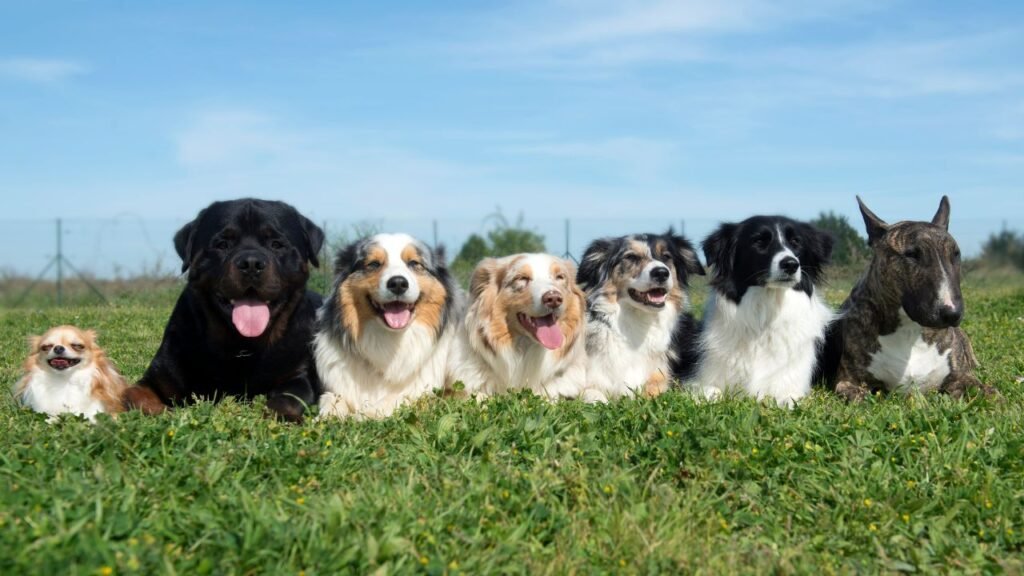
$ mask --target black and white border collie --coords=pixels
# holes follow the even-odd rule
[[[457,329],[461,296],[445,266],[443,255],[406,234],[380,234],[351,243],[336,256],[334,287],[318,314],[314,351],[317,368],[325,390],[319,401],[319,417],[387,417],[399,406],[444,387],[450,346]]]
[[[693,385],[707,398],[715,398],[724,393],[742,392],[761,399],[774,399],[779,405],[790,406],[810,392],[818,352],[834,313],[824,302],[818,290],[822,269],[830,260],[833,243],[832,236],[810,225],[780,216],[756,216],[738,223],[723,224],[702,243],[706,261],[712,269],[710,297],[706,305],[699,345],[700,360]]]
[[[686,347],[682,341],[695,333],[695,321],[688,311],[689,303],[687,292],[689,275],[705,275],[693,246],[683,237],[670,230],[664,234],[641,234],[595,240],[585,251],[576,280],[587,296],[587,329],[586,344],[588,359],[586,401],[601,401],[640,394],[655,396],[667,390],[671,375],[670,365],[680,360],[677,351]]]

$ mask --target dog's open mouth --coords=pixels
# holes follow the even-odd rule
[[[644,305],[659,308],[664,307],[667,300],[668,291],[662,288],[653,288],[643,293],[633,289],[628,290],[630,297],[635,301]]]
[[[410,323],[416,306],[415,303],[411,303],[396,301],[381,304],[370,298],[371,304],[388,327],[394,330],[401,330],[407,327]]]
[[[529,316],[523,313],[518,313],[518,319],[520,323],[541,345],[550,350],[555,350],[561,347],[564,342],[564,336],[560,328],[557,323],[557,319],[554,314],[538,317]]]
[[[77,365],[81,362],[81,359],[75,358],[56,357],[48,360],[48,365],[57,370],[62,371]]]

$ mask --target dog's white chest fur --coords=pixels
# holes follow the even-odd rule
[[[623,396],[632,396],[642,392],[646,383],[655,375],[660,373],[664,378],[668,378],[668,351],[671,343],[672,331],[678,316],[675,306],[669,306],[655,313],[645,312],[615,305],[613,310],[603,310],[603,320],[592,320],[587,323],[587,348],[588,358],[586,399],[600,401]]]
[[[61,414],[68,413],[80,415],[93,421],[98,413],[104,412],[103,404],[92,396],[93,381],[96,375],[94,367],[74,368],[68,373],[56,373],[40,370],[34,371],[29,377],[30,379],[23,396],[23,402],[33,410],[51,415],[51,421]]]
[[[436,339],[432,328],[416,323],[399,333],[387,330],[376,321],[368,325],[362,338],[356,343],[346,336],[346,342],[338,342],[336,338],[327,332],[319,332],[314,339],[314,356],[325,391],[320,400],[319,414],[329,416],[386,417],[405,402],[414,400],[444,386],[448,355],[453,337],[451,329],[446,330],[440,339]]]
[[[815,291],[811,297],[798,290],[750,287],[738,305],[714,292],[707,305],[707,313],[701,338],[703,356],[696,376],[697,386],[706,397],[713,398],[724,392],[741,391],[759,398],[772,398],[781,405],[790,406],[809,392],[818,348],[824,337],[824,331],[835,315]]]
[[[930,391],[938,388],[950,373],[949,350],[940,353],[936,345],[927,343],[922,336],[923,330],[921,326],[909,318],[901,308],[899,326],[894,333],[878,337],[880,349],[872,355],[868,372],[885,384],[889,391],[909,392],[915,390]]]

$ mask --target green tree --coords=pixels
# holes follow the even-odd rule
[[[486,234],[486,239],[477,234],[470,235],[451,264],[451,272],[464,286],[468,285],[473,269],[485,257],[497,257],[526,252],[546,252],[543,235],[525,227],[523,215],[519,215],[514,223],[510,223],[499,208],[495,212],[484,219],[491,222],[492,227]]]
[[[869,256],[869,249],[866,241],[850,223],[846,216],[829,211],[821,213],[816,219],[811,220],[811,224],[832,234],[835,240],[832,259],[834,263],[843,266],[864,264]]]
[[[1000,232],[991,234],[982,246],[982,261],[988,264],[996,266],[1005,266],[1012,265],[1024,271],[1024,235],[1003,228]]]

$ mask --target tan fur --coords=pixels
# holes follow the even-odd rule
[[[381,265],[376,271],[348,278],[340,285],[337,295],[342,325],[355,339],[359,339],[364,326],[378,316],[370,301],[371,294],[375,293],[380,280],[380,275],[387,266],[387,252],[382,248],[375,246],[369,250],[365,263],[377,262]]]
[[[412,271],[416,276],[420,291],[420,297],[415,308],[415,317],[414,321],[432,328],[436,331],[440,329],[447,294],[442,283],[421,267]],[[407,264],[414,260],[420,261],[423,257],[411,243],[403,249],[401,257]]]
[[[554,278],[560,273],[566,277],[565,287],[568,292],[565,296],[565,311],[562,317],[558,321],[566,340],[563,346],[554,352],[557,357],[562,358],[572,349],[578,339],[583,333],[586,306],[585,295],[575,282],[576,272],[575,268],[567,262],[563,263],[554,262],[551,268],[551,274]]]
[[[657,372],[652,374],[644,385],[644,395],[648,397],[655,397],[667,391],[668,387],[668,380],[666,376],[663,372]]]
[[[512,345],[512,336],[507,319],[503,301],[499,301],[499,289],[504,280],[504,274],[508,268],[499,267],[498,260],[490,257],[480,262],[474,271],[471,281],[470,290],[480,311],[480,317],[488,319],[487,323],[479,325],[477,329],[484,343],[493,351],[506,348]]]
[[[127,388],[127,384],[105,352],[98,344],[98,334],[93,330],[82,330],[74,326],[62,325],[50,329],[41,336],[33,336],[29,338],[30,354],[24,362],[24,376],[15,387],[15,399],[22,399],[34,371],[46,369],[47,354],[42,347],[47,346],[61,345],[73,352],[74,356],[82,358],[82,367],[93,365],[96,369],[96,376],[93,382],[91,392],[92,396],[101,403],[108,414],[116,414],[124,411],[123,396]],[[83,350],[77,350],[75,346],[82,346]]]

